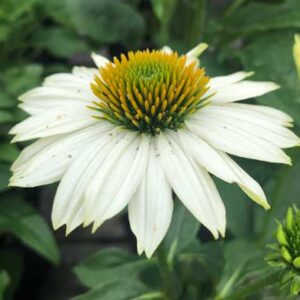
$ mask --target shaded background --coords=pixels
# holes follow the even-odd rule
[[[63,229],[53,233],[50,222],[51,207],[56,186],[28,189],[8,189],[9,167],[26,143],[18,145],[9,143],[8,129],[27,116],[17,108],[17,97],[24,92],[40,84],[45,76],[57,72],[69,72],[74,65],[94,66],[89,54],[92,50],[111,58],[132,49],[159,48],[167,44],[182,54],[200,42],[207,42],[212,47],[203,55],[202,62],[210,76],[226,74],[242,69],[256,72],[254,78],[258,80],[271,80],[282,85],[282,90],[259,98],[256,102],[279,108],[293,116],[296,122],[295,130],[299,133],[300,115],[300,88],[292,55],[293,35],[300,31],[300,0],[294,0],[241,0],[236,1],[172,0],[0,0],[0,299],[11,299],[66,300],[86,290],[76,277],[72,269],[82,259],[104,247],[117,246],[135,252],[135,240],[129,228],[126,214],[109,221],[92,236],[89,229],[79,229],[66,238]],[[262,184],[272,205],[272,210],[267,213],[253,205],[236,187],[217,182],[228,212],[228,234],[221,256],[226,258],[233,246],[240,251],[249,252],[248,244],[263,249],[275,226],[274,218],[282,218],[288,205],[300,202],[300,156],[298,150],[288,151],[294,160],[293,168],[237,159],[241,165]],[[206,243],[212,239],[204,228],[197,235]],[[238,262],[231,261],[219,270],[233,269]]]

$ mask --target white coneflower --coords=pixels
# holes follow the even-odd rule
[[[68,233],[80,225],[93,224],[94,231],[106,220],[112,218],[128,205],[130,225],[137,239],[138,252],[151,256],[165,235],[171,220],[173,207],[172,190],[191,213],[217,238],[219,234],[224,235],[226,222],[224,205],[209,172],[229,183],[236,183],[252,199],[266,209],[270,207],[259,184],[234,162],[228,154],[270,162],[290,164],[290,158],[280,149],[299,145],[299,138],[286,128],[291,126],[292,118],[277,109],[255,105],[236,103],[241,100],[259,96],[277,89],[277,85],[271,82],[256,82],[243,80],[251,74],[242,72],[222,77],[209,78],[205,73],[205,69],[199,67],[196,57],[204,46],[200,45],[183,56],[169,50],[130,52],[111,62],[95,53],[93,57],[98,69],[74,68],[71,74],[56,74],[47,78],[42,86],[28,92],[20,97],[22,109],[32,115],[11,130],[14,142],[39,139],[24,149],[12,167],[13,175],[10,181],[10,186],[32,187],[61,181],[54,201],[52,216],[54,229],[66,224]]]

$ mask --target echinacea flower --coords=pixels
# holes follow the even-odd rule
[[[54,229],[66,224],[67,234],[80,225],[88,226],[93,223],[93,232],[105,221],[116,215],[128,205],[130,226],[137,239],[138,254],[144,252],[150,257],[166,234],[172,217],[173,203],[173,191],[192,214],[217,238],[220,234],[224,237],[226,220],[224,205],[212,179],[210,173],[229,183],[235,183],[253,200],[268,210],[269,206],[261,186],[238,166],[228,154],[270,162],[290,164],[290,158],[280,149],[299,145],[299,138],[286,128],[292,125],[292,119],[284,113],[273,108],[235,102],[263,95],[277,89],[277,85],[271,82],[257,82],[245,80],[251,73],[239,72],[226,76],[212,78],[208,77],[196,58],[205,47],[203,43],[185,55],[179,55],[168,48],[162,50],[130,52],[112,61],[96,54],[92,55],[98,69],[75,67],[71,73],[56,74],[46,78],[42,86],[28,92],[20,97],[20,107],[31,116],[11,129],[11,134],[15,135],[13,142],[39,139],[24,149],[12,167],[13,175],[10,181],[10,186],[32,187],[60,181],[53,205],[52,218]]]

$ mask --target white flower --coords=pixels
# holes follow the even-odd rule
[[[31,116],[13,128],[14,142],[38,139],[25,148],[12,167],[13,175],[10,181],[10,186],[32,187],[61,181],[54,201],[52,216],[54,229],[66,224],[68,233],[80,225],[93,225],[93,232],[105,221],[116,215],[128,205],[130,225],[137,239],[138,254],[144,251],[149,258],[163,239],[171,222],[173,206],[172,190],[192,214],[217,237],[225,234],[225,208],[210,173],[229,183],[235,183],[253,200],[265,208],[270,208],[265,195],[259,184],[234,162],[228,154],[270,162],[290,164],[290,158],[280,149],[299,145],[299,138],[287,128],[292,125],[292,119],[281,111],[267,107],[236,102],[265,94],[277,89],[277,85],[271,82],[257,82],[245,80],[251,73],[240,72],[222,77],[208,78],[196,57],[205,47],[201,45],[184,56],[179,56],[168,49],[151,52],[147,51],[132,53],[110,62],[105,58],[95,54],[91,55],[99,69],[75,67],[71,74],[56,74],[46,78],[42,86],[28,92],[20,97],[20,107]]]

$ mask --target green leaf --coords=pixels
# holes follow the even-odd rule
[[[15,104],[16,106],[16,100],[15,102],[13,98],[8,95],[8,94],[4,92],[0,92],[0,109],[3,108],[9,108],[14,106]]]
[[[72,26],[72,22],[70,13],[67,6],[67,1],[65,0],[46,0],[48,1],[43,1],[42,9],[44,10],[46,15],[51,17],[54,21],[59,23],[63,25],[63,27],[71,28]]]
[[[36,33],[33,38],[33,42],[36,48],[40,48],[44,49],[54,56],[62,58],[67,58],[78,52],[85,52],[89,51],[87,44],[78,36],[71,31],[63,28],[56,27],[52,28],[43,28]],[[56,45],[60,45],[59,47]]]
[[[275,31],[269,33],[261,34],[250,40],[242,51],[239,51],[239,56],[244,66],[244,69],[248,71],[255,71],[254,79],[257,80],[272,81],[280,85],[281,89],[275,92],[270,93],[256,99],[261,104],[271,106],[282,110],[290,114],[299,125],[300,123],[300,86],[292,54],[292,48],[294,41],[294,31]],[[274,47],[270,47],[270,45],[274,45]]]
[[[38,0],[21,0],[23,1],[15,0],[1,0],[0,5],[0,19],[3,19],[9,21],[14,21],[23,14],[29,11],[33,6],[36,2]]]
[[[59,262],[59,253],[53,236],[48,226],[41,216],[28,204],[23,201],[18,197],[11,194],[3,194],[0,199],[0,231],[14,234],[16,237],[50,261],[56,264]]]
[[[295,28],[300,28],[300,1],[296,0],[288,0],[283,3],[275,5],[270,3],[251,2],[247,5],[235,10],[233,14],[229,14],[225,21],[223,26],[225,33],[237,36],[247,35],[274,29]]]
[[[119,249],[106,249],[102,250],[88,258],[77,266],[74,269],[81,283],[83,283],[85,286],[92,287],[96,286],[100,283],[110,282],[112,278],[120,280],[126,277],[132,279],[136,277],[142,270],[150,264],[153,264],[150,260],[141,258],[137,256],[131,254],[123,250]]]
[[[100,284],[88,292],[84,294],[77,297],[73,298],[73,300],[132,300],[137,297],[149,291],[148,290],[147,287],[137,280],[127,279],[125,278],[130,274],[126,274],[124,278],[117,279],[112,277],[109,282],[100,283]]]
[[[10,282],[10,279],[8,274],[7,271],[3,270],[0,270],[0,300],[4,300],[4,293]]]
[[[237,287],[249,282],[249,278],[259,278],[264,272],[268,272],[268,268],[264,261],[263,256],[262,248],[250,241],[240,239],[238,240],[234,240],[229,242],[224,245],[224,256],[226,263],[225,267],[222,273],[222,276],[218,285],[218,295],[217,299],[221,299],[226,296],[230,295]]]
[[[206,9],[205,0],[190,1],[182,0],[177,0],[177,4],[175,8],[169,24],[169,37],[168,44],[173,48],[182,53],[188,51],[199,43],[203,37],[204,28],[205,28]]]
[[[0,22],[0,42],[5,41],[7,38],[10,32],[10,29],[8,24]]]
[[[16,159],[19,154],[20,151],[19,150],[15,144],[3,143],[1,144],[0,145],[0,161],[5,162],[11,163]]]
[[[36,64],[29,64],[24,66],[13,67],[7,70],[4,74],[3,79],[6,91],[8,93],[13,96],[17,97],[23,93],[36,86],[40,83],[43,70],[42,65]]]
[[[200,299],[210,299],[214,291],[216,284],[218,281],[222,272],[224,264],[222,241],[215,241],[202,244],[196,240],[178,257],[179,263],[179,268],[182,280],[189,287],[184,290],[190,291],[181,298],[183,299],[191,299],[195,300]]]
[[[23,257],[21,252],[13,249],[1,249],[0,252],[0,269],[6,271],[9,277],[9,286],[6,287],[4,300],[10,300],[14,299],[14,296],[22,278],[23,271],[24,267]]]
[[[174,202],[174,208],[172,220],[170,227],[165,237],[161,246],[165,248],[170,258],[181,252],[195,239],[199,229],[200,224],[178,199]]]
[[[7,111],[1,110],[0,111],[0,123],[5,123],[14,121],[14,118],[12,113]]]
[[[280,171],[275,174],[272,179],[266,187],[266,190],[270,195],[269,199],[271,207],[271,210],[266,213],[260,211],[256,211],[256,231],[260,234],[260,238],[263,242],[268,241],[272,238],[272,233],[276,231],[277,225],[275,221],[276,219],[280,220],[284,219],[288,207],[291,207],[293,204],[300,205],[300,197],[299,199],[300,191],[299,179],[300,169],[300,154],[298,149],[295,149],[291,155],[293,163],[293,167],[287,166],[283,167]]]
[[[175,8],[178,0],[151,0],[152,7],[155,14],[162,24],[168,24],[168,23]]]
[[[8,184],[9,178],[11,174],[9,169],[9,165],[0,163],[0,192],[7,189],[8,188]]]
[[[137,47],[144,33],[145,24],[143,19],[133,7],[120,0],[92,0],[88,1],[82,0],[67,0],[68,8],[72,17],[74,27],[81,34],[87,36],[100,43],[111,43],[123,41],[131,48]]]
[[[223,268],[224,263],[223,254],[222,241],[216,241],[204,243],[203,244],[198,241],[194,241],[184,252],[179,255],[178,259],[185,274],[184,273],[185,278],[189,273],[190,278],[187,280],[195,283],[203,282],[206,278],[210,277],[218,277]],[[200,267],[203,273],[196,275]]]
[[[251,220],[252,222],[251,210],[252,206],[252,200],[247,197],[244,193],[237,185],[233,184],[229,184],[216,178],[217,187],[220,194],[225,205],[226,209],[227,217],[226,215],[227,223],[227,233],[229,232],[235,236],[239,237],[243,237],[250,234],[249,233],[253,230]]]

